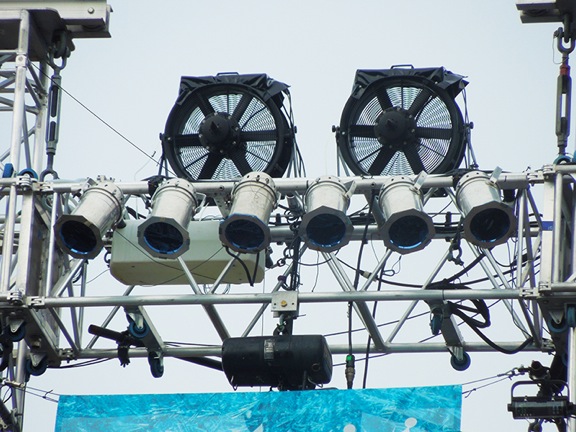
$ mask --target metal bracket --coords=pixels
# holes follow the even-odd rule
[[[45,306],[45,297],[32,296],[28,297],[26,303],[32,308],[44,308]]]
[[[280,315],[288,313],[297,314],[299,306],[298,303],[298,293],[295,291],[279,291],[274,293],[272,297],[271,307],[274,317],[280,317]]]
[[[544,165],[542,169],[542,175],[545,180],[550,180],[554,177],[555,173],[555,166],[553,165]]]
[[[20,306],[24,304],[23,294],[19,291],[12,291],[8,293],[7,297],[7,301],[12,305],[16,306]]]
[[[551,292],[552,290],[552,286],[551,282],[547,281],[540,281],[538,285],[538,290],[542,292]]]
[[[145,310],[142,306],[125,306],[124,308],[128,319],[131,320],[138,329],[145,329],[147,330],[141,334],[143,335],[131,334],[141,340],[149,354],[150,353],[157,353],[160,358],[164,351],[164,345],[162,340],[155,327],[153,326],[152,321]]]
[[[540,297],[540,291],[542,290],[542,286],[538,288],[520,288],[519,293],[520,291],[520,297],[526,299],[536,299]]]

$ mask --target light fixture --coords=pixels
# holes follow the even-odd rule
[[[461,177],[456,186],[456,198],[457,204],[464,217],[463,227],[465,239],[471,243],[484,248],[490,248],[506,242],[513,232],[516,226],[516,220],[512,208],[502,202],[499,189],[495,181],[486,174],[480,171],[472,171]]]
[[[419,180],[413,181],[405,176],[397,176],[386,179],[382,186],[379,197],[379,206],[383,214],[384,222],[380,228],[380,232],[386,247],[401,254],[406,254],[423,249],[434,237],[435,231],[431,217],[423,211],[422,196]]]
[[[270,242],[270,231],[268,223],[271,213],[277,202],[276,188],[272,177],[263,172],[253,172],[244,176],[232,190],[232,203],[229,216],[220,224],[219,234],[221,242],[236,252],[251,253],[256,253],[266,248]]]
[[[163,182],[152,196],[152,214],[138,227],[138,242],[151,256],[162,258],[176,258],[188,250],[190,242],[188,227],[197,206],[197,201],[194,186],[186,180],[176,178]]]
[[[229,381],[234,387],[243,386],[258,386],[277,387],[281,390],[300,390],[313,389],[316,385],[330,383],[333,367],[331,353],[325,338],[320,335],[280,335],[278,336],[266,336],[231,338],[224,340],[222,347],[222,367]]]
[[[89,259],[96,257],[104,245],[102,238],[108,230],[120,221],[123,205],[123,193],[115,184],[109,181],[101,181],[90,186],[83,195],[78,205],[71,214],[63,215],[57,220],[54,228],[56,241],[62,250],[74,257]]]
[[[302,218],[299,230],[299,234],[310,249],[325,252],[332,252],[348,244],[353,230],[352,223],[346,214],[350,201],[350,197],[352,190],[348,190],[337,177],[329,176],[324,176],[316,179],[308,189],[305,196],[305,208],[306,212]]]

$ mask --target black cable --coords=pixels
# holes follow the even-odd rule
[[[113,360],[110,358],[103,358],[99,359],[94,359],[79,363],[69,365],[59,366],[58,369],[70,369],[84,367],[90,366],[108,361]]]
[[[260,252],[261,254],[260,250],[256,255],[254,270],[252,276],[252,281],[255,281],[257,276],[259,260],[260,258]],[[253,286],[252,284],[251,286]]]
[[[353,387],[353,381],[355,374],[355,357],[352,351],[352,308],[353,302],[348,302],[348,354],[346,357],[346,368],[345,373],[347,384],[347,388],[350,389]],[[353,285],[353,289],[356,291],[358,287],[360,275],[360,268],[364,247],[367,238],[368,230],[370,223],[370,219],[366,218],[363,234],[361,241],[360,248],[358,253],[357,266]],[[369,208],[369,214],[372,214],[373,204],[375,200],[376,192],[372,189]]]
[[[364,371],[362,388],[365,389],[367,384],[368,367],[371,344],[372,339],[370,333],[368,335],[366,350],[365,355]],[[373,307],[372,314],[372,318],[375,319],[376,317],[376,312],[378,303],[379,302],[375,301]],[[377,292],[381,291],[382,282],[380,280],[377,287]],[[384,266],[382,266],[380,270],[381,276],[384,271]]]
[[[251,276],[250,272],[246,264],[245,263],[239,256],[232,253],[226,245],[224,248],[227,254],[234,258],[234,259],[238,261],[244,270],[247,278],[249,282],[250,286],[254,286],[254,281]]]

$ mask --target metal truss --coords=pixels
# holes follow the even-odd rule
[[[21,265],[15,266],[9,289],[4,291],[5,316],[32,322],[38,334],[32,337],[27,330],[26,341],[39,353],[45,355],[50,366],[58,367],[61,360],[115,357],[118,351],[113,348],[96,349],[94,339],[86,345],[81,344],[89,323],[83,319],[87,308],[110,308],[109,316],[100,324],[105,329],[121,308],[129,315],[129,322],[141,323],[143,319],[149,328],[155,329],[156,325],[145,316],[144,308],[155,306],[179,306],[202,305],[221,340],[233,335],[216,309],[221,304],[256,304],[261,306],[248,325],[238,336],[250,334],[266,309],[271,306],[274,312],[283,312],[274,306],[290,294],[297,305],[313,303],[351,302],[356,314],[372,340],[371,351],[383,353],[404,352],[450,352],[454,357],[470,351],[490,351],[495,350],[482,340],[465,342],[458,329],[458,323],[445,307],[450,301],[467,300],[500,300],[510,316],[510,323],[519,328],[522,337],[517,340],[494,341],[497,345],[511,349],[531,339],[524,350],[550,351],[554,349],[544,334],[543,319],[554,317],[563,319],[565,298],[555,303],[557,284],[542,285],[542,275],[549,272],[544,252],[546,245],[545,219],[540,216],[533,199],[531,184],[541,184],[555,192],[556,181],[547,180],[549,175],[555,178],[563,177],[556,167],[549,167],[550,173],[544,170],[501,176],[500,187],[517,190],[515,205],[519,221],[515,239],[515,255],[511,263],[503,267],[497,260],[496,251],[470,246],[467,255],[478,262],[478,270],[485,280],[478,289],[439,287],[437,283],[446,264],[454,261],[466,243],[463,238],[458,246],[446,241],[453,233],[440,234],[430,247],[437,245],[442,252],[431,272],[413,277],[419,287],[402,289],[377,281],[392,253],[384,252],[373,265],[373,269],[363,272],[362,284],[355,280],[355,272],[344,268],[336,253],[323,253],[319,271],[325,278],[327,269],[332,277],[331,288],[310,292],[301,287],[293,293],[287,289],[286,281],[300,263],[287,260],[287,267],[273,288],[257,294],[248,284],[236,286],[233,293],[222,289],[222,280],[237,258],[232,258],[211,285],[200,285],[182,259],[174,260],[181,268],[192,290],[190,294],[150,295],[134,295],[134,286],[129,286],[123,295],[108,296],[90,295],[86,287],[89,278],[87,262],[79,259],[69,260],[54,248],[54,220],[64,209],[49,203],[68,203],[67,196],[80,192],[85,185],[60,182],[25,181],[20,177],[2,180],[0,184],[13,186],[23,194],[21,221],[15,246],[19,263],[30,263],[37,246],[44,247],[42,285],[31,290],[38,275],[30,268],[21,270]],[[441,331],[444,341],[432,343],[409,342],[395,343],[396,336],[409,319],[419,301],[427,303],[431,311],[442,312]],[[196,357],[219,355],[220,342],[216,341],[212,347],[190,348],[165,346],[158,332],[153,331],[154,337],[147,346],[130,349],[130,357],[146,356],[150,349],[160,350],[163,356]],[[394,328],[389,334],[383,334],[368,307],[369,302],[409,303]],[[273,250],[284,249],[296,238],[288,223],[271,225]],[[379,242],[377,225],[373,222],[354,228],[353,243],[357,245],[364,241]],[[300,194],[306,190],[309,179],[277,179],[280,193]],[[361,197],[379,188],[385,178],[348,178],[356,183],[356,194]],[[132,183],[116,183],[126,195],[139,200],[148,198],[148,184],[144,182]],[[197,191],[206,195],[228,193],[234,182],[196,183]],[[452,177],[429,177],[423,185],[431,189],[451,187]],[[26,235],[28,231],[45,233],[44,245],[33,245]],[[330,346],[333,353],[347,353],[351,348],[345,344]],[[352,352],[365,352],[365,346],[351,346]],[[548,306],[539,310],[537,306],[544,296]],[[276,276],[280,269],[271,269],[266,271]],[[48,326],[45,317],[50,317],[55,326]],[[287,312],[295,313],[299,309],[295,306]],[[517,270],[511,278],[510,266]],[[445,200],[451,201],[451,192]],[[540,270],[540,283],[536,282]],[[445,212],[435,217],[445,217]]]
[[[244,337],[264,331],[256,326],[271,314],[278,321],[263,332],[282,331],[288,324],[295,333],[328,335],[332,354],[366,353],[368,336],[370,354],[447,353],[455,368],[466,368],[470,352],[554,352],[567,358],[567,364],[576,365],[576,254],[573,248],[576,234],[575,165],[559,164],[521,173],[501,173],[496,179],[499,188],[509,193],[518,225],[508,243],[488,250],[468,243],[460,234],[460,210],[455,202],[454,185],[459,174],[428,177],[422,181],[427,211],[438,228],[434,241],[423,250],[403,257],[383,247],[379,226],[367,210],[387,178],[341,177],[342,182],[354,185],[354,226],[351,243],[340,251],[316,253],[298,241],[294,221],[281,209],[290,207],[285,200],[269,221],[271,236],[270,252],[254,260],[270,259],[259,283],[227,284],[227,276],[243,259],[247,274],[252,272],[245,257],[231,255],[207,284],[180,258],[174,260],[150,259],[153,264],[170,266],[184,282],[177,286],[164,284],[153,287],[125,284],[110,275],[108,254],[113,254],[115,230],[108,232],[103,260],[72,259],[56,246],[55,224],[60,215],[70,213],[89,183],[59,181],[52,165],[57,142],[59,70],[64,66],[54,61],[56,50],[65,50],[67,43],[54,44],[52,33],[36,27],[45,12],[40,2],[4,2],[0,20],[15,24],[14,47],[0,46],[0,109],[10,122],[7,150],[0,157],[4,174],[0,181],[0,198],[6,204],[1,226],[2,250],[0,270],[0,362],[4,385],[14,389],[11,409],[0,403],[0,428],[20,429],[27,378],[78,360],[112,358],[148,358],[153,376],[161,376],[162,358],[173,357],[213,367],[221,352],[222,341],[230,337]],[[108,8],[105,1],[63,2],[56,23],[76,37],[107,37]],[[220,203],[227,202],[235,182],[195,182],[196,192]],[[151,201],[149,183],[115,183],[124,193],[126,208]],[[280,196],[303,196],[314,179],[274,179]],[[202,330],[177,344],[169,342],[173,328],[196,323]],[[226,208],[204,207],[192,223],[226,217]],[[338,317],[324,308],[341,304],[349,309],[351,317]],[[482,305],[489,309],[494,322],[480,322]],[[568,387],[576,389],[576,371],[572,366],[568,372]],[[467,313],[457,314],[458,305],[477,305]]]
[[[51,215],[44,212],[35,200],[31,182],[48,177],[58,178],[52,164],[58,140],[60,101],[60,71],[65,67],[67,58],[74,47],[72,37],[109,37],[108,24],[110,9],[105,1],[93,1],[82,3],[66,1],[49,8],[44,2],[7,1],[2,3],[0,14],[2,37],[0,44],[0,119],[2,142],[8,143],[0,155],[0,166],[3,178],[20,179],[4,186],[2,197],[7,207],[2,217],[2,257],[0,269],[0,291],[11,296],[10,304],[22,304],[18,292],[41,292],[39,282],[44,271],[40,263],[45,262],[48,249],[41,239],[46,234],[45,227],[50,225]],[[52,356],[58,355],[57,347],[59,342],[58,320],[45,311],[38,313],[14,310],[2,315],[1,323],[3,346],[2,367],[6,375],[3,384],[13,387],[12,410],[0,403],[0,429],[20,430],[24,399],[26,356],[33,365],[38,365],[46,355],[36,353],[34,343],[19,342],[23,336],[24,325],[39,329],[46,341],[40,345],[47,347]],[[36,278],[35,286],[22,286],[31,277]],[[25,257],[21,253],[26,246],[32,253]],[[13,355],[8,354],[14,344],[19,344]],[[56,279],[60,274],[47,275]],[[18,274],[27,275],[23,280]]]

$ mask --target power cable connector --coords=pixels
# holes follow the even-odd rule
[[[355,356],[352,354],[348,354],[346,357],[346,362],[345,375],[347,383],[347,387],[348,389],[352,389],[355,375]]]

